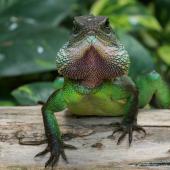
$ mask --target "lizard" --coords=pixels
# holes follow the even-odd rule
[[[45,131],[48,143],[47,147],[41,152],[36,155],[37,156],[43,155],[50,152],[50,156],[48,160],[45,164],[45,167],[49,166],[53,167],[58,163],[60,156],[67,162],[67,159],[64,148],[72,145],[68,145],[63,142],[62,135],[56,118],[53,112],[58,112],[67,108],[72,114],[81,116],[85,115],[106,116],[123,116],[123,120],[113,132],[112,135],[118,132],[121,133],[117,143],[119,144],[127,134],[128,136],[129,145],[131,144],[133,136],[133,131],[142,132],[146,134],[145,129],[138,125],[137,122],[138,109],[150,104],[159,108],[170,108],[170,91],[167,85],[156,71],[151,72],[143,76],[139,76],[136,80],[132,80],[128,75],[128,71],[130,66],[130,59],[126,50],[116,36],[110,25],[108,17],[102,16],[78,16],[73,19],[73,29],[70,38],[57,53],[56,64],[58,73],[64,77],[59,79],[58,80],[59,88],[55,91],[52,94],[42,108],[42,113]]]

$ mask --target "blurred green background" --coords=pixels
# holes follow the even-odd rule
[[[59,49],[68,39],[72,26],[72,21],[74,16],[91,14],[98,15],[104,15],[109,17],[111,25],[122,43],[124,44],[130,55],[132,63],[129,75],[130,74],[134,79],[138,74],[142,74],[150,70],[155,69],[162,74],[162,76],[170,85],[170,4],[170,0],[26,0],[0,0],[0,106],[11,105],[35,105],[44,102],[52,92],[58,86],[55,82],[58,75],[55,65],[55,60],[56,54]]]

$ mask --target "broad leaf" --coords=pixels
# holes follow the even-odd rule
[[[92,14],[97,15],[104,15],[109,17],[113,28],[122,29],[126,31],[142,29],[149,29],[159,31],[161,30],[161,27],[159,23],[150,13],[147,9],[146,7],[134,0],[97,0],[92,7],[91,12]]]
[[[12,4],[14,5],[9,5],[9,6],[6,10],[2,11],[1,16],[7,16],[11,17],[13,16],[17,18],[26,18],[34,20],[40,22],[46,22],[49,24],[53,23],[54,24],[58,23],[65,17],[69,15],[71,11],[75,8],[76,0],[20,0],[15,3]]]
[[[0,0],[0,13],[1,13],[5,10],[13,5],[19,1],[20,0]]]
[[[12,36],[14,35],[9,35],[9,37],[2,41],[0,41],[0,76],[13,76],[26,74],[31,73],[40,72],[49,70],[53,70],[56,68],[55,65],[55,59],[57,52],[59,49],[67,39],[68,37],[68,33],[69,32],[64,29],[54,28],[45,28],[42,30],[34,30],[34,33],[28,33],[24,35],[15,34],[17,35],[13,37]]]
[[[13,97],[17,100],[19,104],[24,105],[34,105],[39,103],[43,103],[46,102],[46,101],[52,92],[55,90],[61,89],[63,87],[64,79],[63,77],[58,77],[53,81],[55,82],[39,82],[28,84],[21,86],[14,90],[12,92]]]
[[[6,5],[5,10],[2,10],[0,14],[0,33],[1,31],[0,40],[0,77],[9,76],[13,76],[46,71],[55,69],[55,60],[56,54],[59,49],[68,39],[69,31],[65,29],[58,26],[61,21],[67,16],[68,16],[75,7],[76,0],[47,0],[49,1],[41,0],[31,0],[27,1],[17,1],[11,5]]]
[[[119,39],[121,42],[125,47],[125,48],[128,52],[130,57],[131,63],[130,67],[130,71],[129,73],[132,78],[134,78],[141,74],[144,74],[153,71],[154,67],[153,60],[152,62],[152,57],[148,51],[148,50],[144,48],[140,42],[138,42],[135,38],[128,34],[126,34],[122,32],[118,32],[118,35]]]
[[[52,82],[37,82],[39,83],[35,83],[24,85],[16,89],[12,92],[12,94],[16,99],[20,105],[36,105],[36,104],[41,102],[42,103],[46,102],[46,101],[48,98],[52,93],[55,89],[54,90],[54,86]]]

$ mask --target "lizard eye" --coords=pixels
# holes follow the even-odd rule
[[[105,28],[110,28],[110,24],[108,18],[105,23]]]
[[[73,29],[73,34],[76,35],[78,34],[79,30],[79,29],[78,25],[74,22]]]
[[[108,18],[103,25],[103,28],[102,28],[104,32],[107,32],[105,33],[109,34],[111,33],[111,29],[110,24]]]

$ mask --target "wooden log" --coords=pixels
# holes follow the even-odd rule
[[[127,139],[123,141],[121,145],[116,145],[117,139],[119,135],[117,134],[114,139],[107,138],[112,132],[114,123],[121,120],[121,118],[103,117],[81,117],[71,116],[67,111],[56,113],[65,141],[65,143],[71,144],[77,147],[77,150],[65,150],[70,164],[65,164],[61,158],[56,169],[62,169],[77,170],[81,169],[94,170],[99,169],[103,170],[107,169],[122,170],[146,170],[150,169],[165,170],[170,170],[170,164],[170,110],[157,110],[153,109],[151,110],[141,110],[138,117],[138,123],[146,128],[147,134],[145,138],[143,138],[143,134],[139,135],[135,133],[133,143],[131,147],[128,146]],[[44,157],[34,159],[34,155],[45,148],[46,144],[36,146],[30,145],[22,145],[18,142],[40,141],[45,139],[43,124],[40,110],[40,106],[33,106],[29,107],[0,107],[0,169],[5,170],[23,170],[44,169],[44,164],[50,155],[48,154]]]

